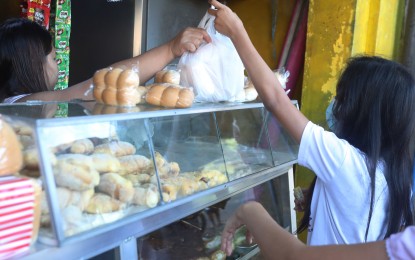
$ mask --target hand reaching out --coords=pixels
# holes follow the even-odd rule
[[[239,209],[228,219],[223,230],[221,240],[221,250],[223,251],[229,256],[231,255],[234,248],[233,247],[234,234],[240,227],[244,225],[244,224],[242,220],[238,215],[241,210],[242,209]],[[247,228],[246,233],[246,240],[249,245],[253,242],[253,238],[251,234]]]
[[[216,17],[214,22],[216,30],[232,39],[232,36],[239,30],[243,29],[243,24],[239,17],[228,7],[215,0],[207,1],[217,9],[208,9],[208,13]]]

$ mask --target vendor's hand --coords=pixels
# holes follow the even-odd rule
[[[193,28],[189,27],[182,31],[171,41],[170,45],[171,51],[175,57],[180,57],[185,52],[195,52],[204,41],[210,43],[211,39],[208,33],[204,29],[200,28]]]
[[[239,31],[243,30],[243,24],[239,17],[228,7],[215,0],[207,1],[217,9],[208,9],[208,13],[216,17],[214,22],[216,30],[221,33],[231,38],[235,34]]]

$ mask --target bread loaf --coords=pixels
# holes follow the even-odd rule
[[[130,202],[133,198],[134,194],[134,190],[132,182],[115,173],[107,173],[101,176],[100,184],[97,187],[98,191],[102,192],[122,202]]]
[[[94,168],[92,160],[89,156],[84,155],[80,154],[66,154],[58,156],[57,164],[54,168],[55,183],[59,186],[68,188],[72,190],[83,191],[95,187],[99,182],[100,177],[98,171]]]
[[[176,70],[162,70],[158,72],[157,72],[155,76],[155,83],[164,83],[179,84],[180,82],[180,72]]]
[[[136,150],[136,148],[130,143],[122,141],[113,141],[111,142],[102,144],[95,147],[94,154],[98,154],[103,153],[112,155],[116,157],[119,157],[128,155],[135,154]]]
[[[130,69],[113,68],[113,69],[108,68],[97,71],[94,75],[93,79],[94,89],[93,93],[97,102],[115,106],[134,106],[137,104],[145,102],[144,101],[143,97],[148,88],[139,86],[139,77],[138,73]]]
[[[185,88],[178,85],[164,84],[153,84],[149,89],[146,95],[146,102],[153,105],[166,107],[171,108],[183,108],[190,107],[193,103],[194,99],[194,95],[193,90],[189,88]]]
[[[0,148],[1,146],[0,153],[0,176],[7,175],[11,175],[16,173],[22,168],[23,164],[23,160],[21,148],[22,147],[14,131],[10,125],[0,117]]]

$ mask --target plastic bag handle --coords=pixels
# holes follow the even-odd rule
[[[204,29],[210,34],[215,33],[216,31],[215,26],[214,28],[214,23],[215,17],[207,12],[206,12],[202,19],[201,20],[198,26],[199,28],[203,28]]]

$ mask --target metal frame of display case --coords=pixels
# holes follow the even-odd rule
[[[293,166],[297,161],[296,159],[279,165],[275,165],[269,168],[241,178],[199,192],[139,213],[127,216],[112,223],[97,227],[91,230],[69,237],[61,245],[48,245],[37,242],[28,253],[18,258],[25,259],[59,258],[63,256],[68,256],[72,259],[78,259],[89,258],[114,248],[118,248],[118,252],[121,259],[138,259],[136,239],[171,223],[248,189],[275,178],[284,174],[288,174],[289,190],[293,190],[294,186],[293,175]],[[194,114],[209,113],[241,109],[264,108],[262,103],[227,103],[223,104],[196,104],[192,107],[187,109],[165,109],[161,108],[155,111],[142,111],[138,113],[128,113],[94,116],[94,123],[125,120]],[[41,167],[46,183],[48,202],[51,207],[52,221],[56,226],[61,225],[59,221],[55,224],[56,216],[60,216],[57,199],[49,194],[57,194],[51,167],[44,167],[44,163],[50,166],[47,156],[45,145],[39,145],[39,149],[42,162]],[[39,138],[39,129],[56,126],[75,125],[86,122],[91,118],[87,116],[79,116],[71,118],[38,119],[34,121],[36,132],[36,138]],[[296,229],[295,211],[291,209],[291,223],[292,231]],[[290,192],[290,209],[294,208],[293,202],[294,200],[292,192]],[[65,236],[57,232],[59,228],[54,228],[55,236]],[[37,104],[35,101],[29,104]]]

